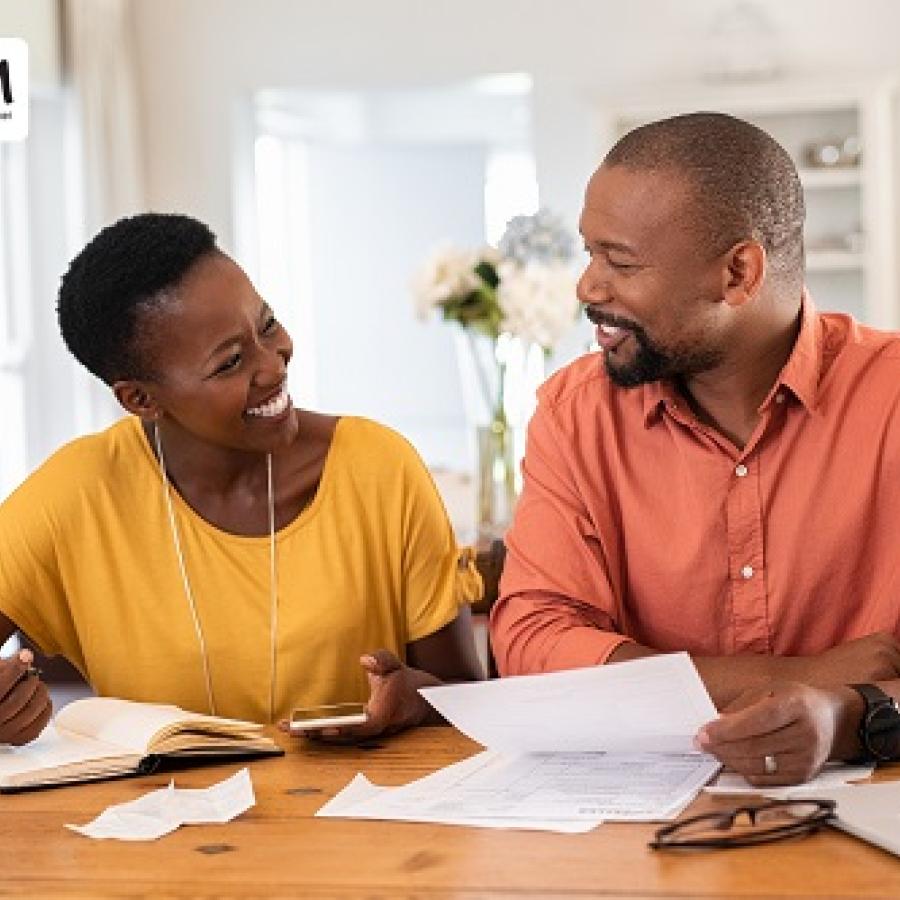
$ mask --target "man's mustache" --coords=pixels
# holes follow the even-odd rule
[[[594,305],[586,305],[584,308],[586,317],[594,324],[598,326],[603,325],[624,329],[636,333],[642,331],[641,327],[635,323],[625,319],[605,313],[598,307]]]

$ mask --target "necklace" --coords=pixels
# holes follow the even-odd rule
[[[166,469],[159,427],[154,423],[154,435],[171,532],[184,590],[200,649],[210,714],[217,715],[211,679],[208,652],[186,566],[173,506],[170,483]],[[277,621],[278,617],[277,574],[273,470],[271,453],[267,453],[267,490],[269,527],[270,599],[270,676],[269,721],[275,721],[275,708]]]

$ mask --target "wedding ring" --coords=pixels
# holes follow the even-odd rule
[[[773,775],[777,773],[778,769],[778,764],[775,755],[765,755],[763,760],[765,775]]]

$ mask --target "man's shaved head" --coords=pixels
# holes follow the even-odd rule
[[[681,115],[640,126],[622,137],[607,155],[602,165],[673,174],[681,178],[694,197],[690,216],[702,245],[713,256],[744,240],[756,240],[766,249],[768,274],[785,286],[800,284],[803,276],[803,229],[805,206],[801,184],[792,158],[770,135],[752,124],[725,114],[704,112]]]

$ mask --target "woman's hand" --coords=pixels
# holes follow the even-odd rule
[[[318,729],[305,732],[310,738],[337,743],[353,743],[380,735],[391,734],[429,721],[440,722],[439,717],[418,692],[419,687],[440,684],[440,680],[426,672],[406,666],[389,650],[381,649],[361,656],[360,663],[366,672],[370,689],[370,696],[366,706],[367,720],[366,724]],[[281,730],[287,730],[287,722],[281,722]]]
[[[14,657],[0,660],[0,743],[24,745],[38,737],[50,719],[52,712],[52,706],[47,688],[31,670],[33,655],[30,650],[22,650]]]

